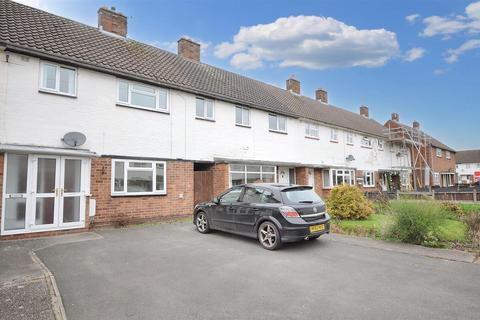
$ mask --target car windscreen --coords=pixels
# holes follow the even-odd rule
[[[292,203],[315,203],[322,202],[322,199],[315,193],[311,187],[299,187],[295,188],[290,188],[286,189],[281,192],[283,198],[285,202]]]

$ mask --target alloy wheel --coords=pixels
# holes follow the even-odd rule
[[[204,233],[208,232],[209,230],[208,222],[205,213],[201,212],[197,214],[196,221],[196,225],[199,232]]]
[[[260,242],[266,249],[273,250],[279,247],[280,241],[281,241],[276,227],[271,223],[269,222],[265,222],[260,226],[259,231],[259,238]]]

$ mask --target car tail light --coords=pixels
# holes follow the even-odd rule
[[[279,208],[279,210],[284,217],[287,218],[291,218],[300,217],[298,213],[294,208],[287,206],[283,206]]]

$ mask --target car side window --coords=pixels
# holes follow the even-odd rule
[[[245,191],[243,198],[243,202],[250,203],[262,203],[263,190],[258,188],[246,188]]]
[[[246,188],[245,191],[242,201],[248,203],[277,203],[281,202],[276,199],[271,191],[262,189],[260,188]]]
[[[242,188],[235,188],[231,190],[223,195],[219,200],[220,203],[223,204],[237,202],[241,194],[242,190]]]

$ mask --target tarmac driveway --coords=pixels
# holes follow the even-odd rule
[[[35,251],[54,275],[62,297],[68,319],[383,319],[478,319],[480,312],[480,265],[476,264],[450,261],[356,245],[327,236],[318,240],[288,245],[279,251],[272,252],[262,249],[256,241],[218,232],[206,235],[198,234],[191,223],[177,223],[153,226],[101,231],[103,239],[58,245]]]

